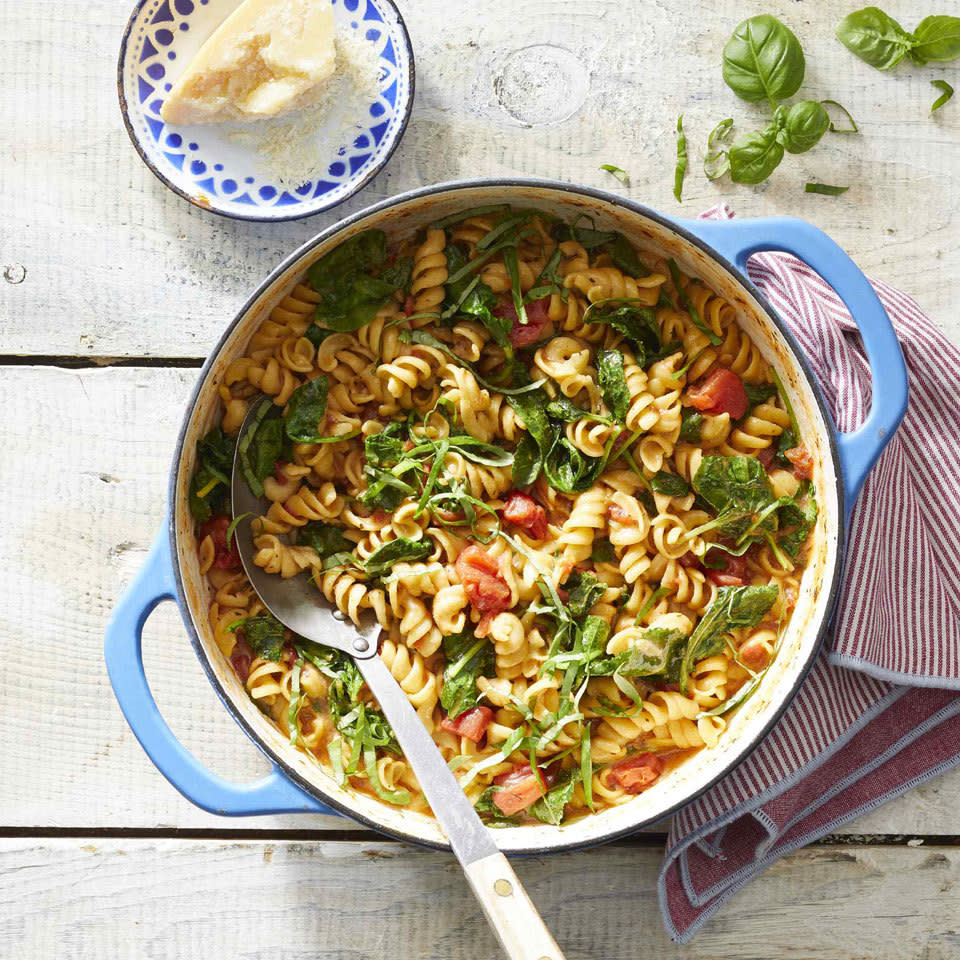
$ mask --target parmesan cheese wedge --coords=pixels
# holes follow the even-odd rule
[[[164,121],[174,124],[195,124],[257,120],[286,114],[317,102],[323,94],[320,85],[336,71],[334,19],[330,0],[245,0],[205,42],[171,90],[160,111]]]

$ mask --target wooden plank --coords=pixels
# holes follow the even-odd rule
[[[162,520],[169,462],[184,405],[196,371],[158,368],[78,369],[9,366],[0,380],[0,450],[0,483],[9,504],[0,536],[0,581],[5,588],[0,635],[10,669],[0,671],[0,702],[7,736],[0,757],[0,827],[71,828],[123,827],[316,829],[353,827],[347,821],[303,815],[226,821],[201,812],[180,797],[157,772],[125,724],[113,697],[102,662],[102,634],[110,609],[142,561]],[[144,646],[148,675],[164,715],[189,749],[219,774],[241,780],[261,775],[268,767],[216,698],[188,642],[176,608],[163,605],[148,623]],[[918,789],[846,829],[856,833],[955,833],[960,770]]]
[[[543,175],[620,191],[673,215],[692,216],[723,198],[742,215],[791,214],[813,220],[833,235],[871,273],[912,292],[932,316],[960,335],[955,278],[960,272],[960,179],[960,115],[953,107],[930,117],[932,69],[879,73],[853,57],[833,38],[838,9],[824,0],[799,8],[789,0],[774,0],[764,8],[785,18],[804,42],[809,69],[804,96],[839,98],[862,126],[860,136],[830,135],[811,153],[786,159],[769,183],[755,188],[708,184],[698,167],[707,133],[722,117],[735,116],[742,131],[767,121],[765,108],[740,102],[722,82],[718,55],[733,25],[747,12],[734,0],[692,0],[680,18],[669,4],[646,4],[640,30],[632,5],[606,0],[574,5],[558,0],[535,0],[518,21],[512,0],[473,5],[421,0],[404,8],[417,55],[417,100],[410,128],[388,169],[360,195],[333,212],[290,224],[237,223],[195,209],[166,190],[139,161],[120,123],[114,82],[117,45],[129,9],[103,0],[76,4],[0,1],[0,29],[29,54],[6,67],[0,91],[0,192],[4,197],[4,229],[0,234],[0,311],[0,354],[203,357],[248,293],[282,257],[334,219],[399,191],[460,176]],[[673,200],[674,126],[679,112],[685,116],[691,162],[684,203]],[[840,199],[804,195],[803,182],[812,179],[853,187]],[[618,163],[632,175],[627,189],[597,167],[600,162]]]
[[[197,956],[258,958],[315,957],[331,960],[378,957],[487,960],[501,955],[453,859],[392,844],[181,841],[104,841],[90,840],[0,840],[0,935],[10,956],[57,958],[149,956],[158,960]],[[687,948],[670,944],[661,927],[656,900],[657,851],[617,846],[581,853],[516,862],[517,872],[569,960],[626,960],[659,952],[679,960],[740,960],[775,957],[840,960],[918,958],[948,960],[960,954],[957,922],[960,857],[957,847],[815,847],[786,858],[730,900]]]

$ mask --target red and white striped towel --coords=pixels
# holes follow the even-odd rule
[[[676,941],[687,942],[729,896],[783,855],[818,838],[960,762],[960,569],[957,512],[960,501],[960,351],[926,318],[912,299],[882,282],[872,283],[899,336],[909,373],[910,401],[904,422],[868,478],[854,510],[848,540],[848,558],[834,626],[825,649],[787,712],[751,756],[716,786],[674,817],[659,882],[660,907],[668,933]],[[869,368],[856,327],[842,302],[815,272],[791,255],[763,254],[750,258],[748,273],[795,335],[820,383],[839,430],[850,431],[863,420],[871,399]],[[721,204],[702,216],[728,220],[733,214]]]

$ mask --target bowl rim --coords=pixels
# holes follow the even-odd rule
[[[414,51],[407,26],[395,0],[375,0],[391,8],[396,19],[407,56],[406,77],[409,93],[396,137],[382,158],[339,199],[312,206],[306,210],[278,216],[267,216],[229,211],[213,202],[203,203],[176,184],[156,165],[143,148],[130,117],[130,109],[124,90],[124,69],[129,41],[138,15],[152,0],[137,0],[125,26],[118,53],[116,81],[121,115],[126,132],[142,162],[164,186],[196,208],[229,219],[248,222],[279,223],[302,219],[334,209],[354,196],[382,171],[389,162],[404,136],[411,117],[416,89],[416,71]]]
[[[324,229],[296,249],[277,265],[237,311],[203,364],[188,401],[175,447],[168,487],[168,531],[177,601],[191,643],[218,697],[257,748],[305,793],[346,817],[395,840],[431,849],[449,851],[451,845],[416,836],[376,821],[339,800],[299,774],[280,753],[267,744],[241,714],[218,679],[193,622],[179,560],[176,523],[177,479],[190,422],[209,372],[238,324],[277,278],[321,244],[359,222],[397,206],[439,194],[478,188],[525,188],[556,191],[624,207],[678,234],[721,266],[750,293],[786,341],[793,358],[810,387],[827,432],[826,444],[834,465],[838,518],[835,547],[836,557],[828,589],[821,620],[805,661],[798,667],[790,689],[754,739],[739,748],[721,770],[687,796],[656,815],[591,837],[565,838],[561,831],[555,844],[512,848],[508,852],[515,856],[530,856],[583,850],[632,835],[647,826],[667,819],[694,802],[743,763],[762,743],[789,708],[818,657],[831,624],[842,576],[846,540],[843,468],[837,445],[837,431],[819,384],[794,336],[747,274],[680,223],[636,201],[600,189],[546,178],[505,178],[473,178],[448,181],[404,192],[353,213]]]

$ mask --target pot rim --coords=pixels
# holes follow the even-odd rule
[[[191,643],[212,686],[237,723],[261,752],[304,792],[352,820],[393,839],[431,849],[449,851],[451,845],[426,839],[382,824],[353,809],[299,774],[280,754],[267,744],[241,714],[216,676],[193,622],[180,568],[176,524],[176,501],[177,479],[189,425],[208,374],[234,330],[276,278],[318,246],[357,223],[398,205],[440,194],[481,187],[526,188],[557,191],[618,206],[645,217],[674,232],[709,256],[752,296],[783,337],[794,360],[811,389],[828,434],[826,440],[834,466],[838,516],[835,551],[837,555],[817,635],[803,664],[798,668],[792,686],[752,742],[744,744],[719,772],[685,798],[654,816],[592,837],[566,839],[561,831],[555,844],[510,849],[510,855],[527,856],[577,851],[620,839],[673,815],[698,799],[745,761],[768,735],[790,706],[818,656],[832,620],[842,575],[846,533],[842,520],[845,514],[843,466],[838,450],[836,430],[818,382],[794,336],[749,276],[685,226],[638,202],[600,189],[551,179],[549,178],[467,178],[416,188],[378,202],[332,224],[301,245],[272,270],[240,308],[206,358],[189,399],[175,447],[168,487],[168,529],[177,601]]]

